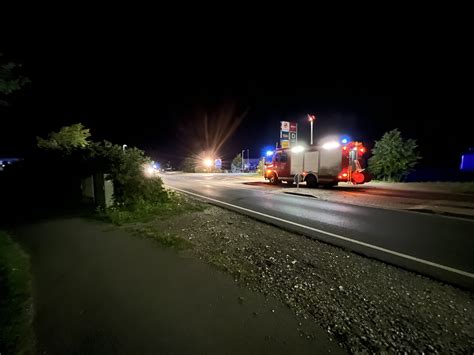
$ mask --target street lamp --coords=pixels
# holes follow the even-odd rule
[[[153,177],[155,174],[155,170],[151,164],[148,164],[144,166],[144,173],[146,177]]]
[[[308,120],[310,121],[311,129],[311,135],[310,144],[313,145],[313,121],[317,120],[316,119],[316,117],[317,116],[313,115],[308,114],[307,117],[308,115]]]
[[[203,162],[204,166],[209,170],[207,171],[211,170],[211,168],[213,165],[213,160],[210,158],[205,158]]]
[[[122,149],[123,147],[123,151],[125,151],[125,148],[128,146],[125,144],[123,144]]]

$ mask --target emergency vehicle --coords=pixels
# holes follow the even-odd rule
[[[331,187],[336,185],[340,182],[346,182],[354,184],[362,184],[370,181],[371,177],[363,166],[363,157],[367,150],[362,143],[353,141],[345,144],[341,144],[337,142],[328,142],[319,146],[312,146],[306,149],[301,146],[297,146],[292,148],[280,148],[275,151],[270,162],[265,165],[265,171],[264,178],[273,184],[277,184],[282,181],[289,183],[306,182],[307,187],[316,187],[320,185]]]

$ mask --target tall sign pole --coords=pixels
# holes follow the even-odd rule
[[[311,133],[310,144],[313,145],[313,121],[315,121],[316,117],[317,116],[308,114],[308,119],[310,122],[311,129]]]

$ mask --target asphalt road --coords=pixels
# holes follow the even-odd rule
[[[474,289],[474,221],[404,211],[381,209],[322,201],[314,198],[284,194],[278,189],[260,184],[253,185],[238,177],[227,174],[163,174],[162,178],[167,186],[205,197],[208,201],[252,216],[256,218],[347,249],[417,272],[470,289]]]

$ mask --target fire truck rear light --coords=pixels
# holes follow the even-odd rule
[[[340,175],[337,177],[340,179],[342,179],[342,176]]]
[[[346,151],[347,149],[347,147],[345,146],[343,146],[343,150]]]
[[[361,147],[360,152],[364,153],[366,151],[364,150],[366,149],[362,148]]]
[[[361,184],[364,183],[365,177],[362,173],[354,173],[353,177],[353,181],[357,184]]]
[[[349,175],[347,173],[343,173],[342,175],[343,177],[347,177]]]

